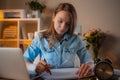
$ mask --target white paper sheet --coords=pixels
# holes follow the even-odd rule
[[[74,73],[76,73],[76,71],[80,68],[63,68],[59,69],[51,69],[52,76],[51,74],[50,76],[50,74],[46,72],[41,75],[40,76],[46,80],[50,80],[59,79],[75,79],[80,77]]]

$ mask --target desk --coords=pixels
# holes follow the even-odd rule
[[[92,75],[87,77],[83,77],[83,78],[78,79],[78,77],[74,77],[75,79],[68,79],[68,76],[67,77],[63,77],[67,79],[61,79],[61,80],[100,80],[95,75]],[[113,76],[112,79],[109,80],[120,80],[120,70],[114,69],[114,75]],[[40,78],[41,76],[38,75],[38,78],[34,80],[44,80],[44,79]],[[53,73],[53,75],[55,75],[57,78],[61,76],[56,75]],[[47,78],[49,80],[49,78],[51,78],[51,75],[47,75],[47,77],[50,76],[49,78]],[[73,78],[72,75],[69,78]],[[51,80],[54,80],[53,78]],[[117,75],[115,76],[115,75]],[[61,69],[60,69],[61,70]],[[58,70],[59,71],[59,70]],[[67,73],[68,74],[68,73]],[[60,79],[60,78],[59,79]]]
[[[66,80],[99,80],[95,77],[97,76],[89,76],[91,77],[86,77],[79,79],[63,79]],[[36,78],[38,79],[34,79],[37,80],[45,80],[41,78]]]

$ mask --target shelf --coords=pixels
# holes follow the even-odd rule
[[[14,22],[12,21],[18,21],[16,22],[21,21],[27,22],[27,21],[31,22],[35,21],[33,22],[40,22],[40,19],[38,18],[24,18],[20,19],[0,19],[0,21],[5,22],[3,21],[7,21],[12,22],[10,21]]]
[[[0,41],[18,41],[18,39],[0,39]]]
[[[22,48],[22,49],[24,52],[26,48],[32,41],[33,40],[28,40],[28,33],[32,33],[34,34],[36,32],[40,31],[40,19],[38,18],[22,18],[18,19],[0,19],[0,47],[18,47]]]
[[[18,19],[0,19],[0,21],[18,21]]]
[[[0,41],[0,47],[19,47],[18,42],[19,41]]]

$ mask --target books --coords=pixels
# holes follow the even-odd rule
[[[27,35],[25,27],[20,27],[21,29],[21,33],[22,35],[21,34],[22,39],[27,39]]]
[[[17,31],[17,26],[11,25],[10,26],[6,26],[3,31],[3,39],[7,39],[5,38],[9,39],[8,38],[16,39],[17,37],[18,29]]]

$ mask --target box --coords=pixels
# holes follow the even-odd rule
[[[0,10],[1,11],[3,11],[3,18],[26,18],[26,10],[22,9],[8,9],[4,10]]]

